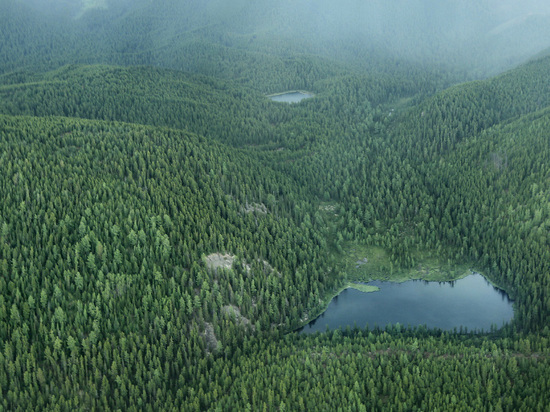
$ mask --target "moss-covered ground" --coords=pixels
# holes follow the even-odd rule
[[[421,279],[429,281],[447,281],[460,279],[470,274],[471,263],[467,262],[462,264],[451,264],[443,262],[429,251],[418,251],[414,253],[414,257],[416,264],[411,268],[402,268],[394,267],[386,250],[383,247],[362,245],[354,242],[347,242],[342,249],[341,261],[348,280],[359,280],[363,281],[376,280],[381,280],[399,282],[415,279]]]

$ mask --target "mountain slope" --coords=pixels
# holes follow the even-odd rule
[[[481,64],[489,44],[504,44],[534,22],[546,31],[544,10],[511,21],[511,3],[402,1],[392,3],[344,1],[348,11],[327,9],[328,1],[281,2],[165,1],[161,6],[148,0],[72,3],[57,26],[38,17],[38,0],[0,1],[0,343],[0,409],[11,410],[233,410],[397,410],[506,410],[543,409],[549,403],[550,229],[550,59],[545,57],[488,80],[459,84],[437,93],[444,85],[514,63],[490,52]],[[423,273],[426,258],[445,269],[458,265],[478,270],[515,300],[515,318],[509,326],[477,334],[392,326],[370,330],[347,329],[305,337],[291,332],[322,311],[335,292],[350,281]],[[293,105],[271,102],[264,93],[307,87],[316,96]],[[384,51],[394,43],[438,44],[446,63],[419,49]],[[474,39],[468,74],[445,70],[471,51],[458,47]],[[427,30],[407,37],[413,20],[423,22]],[[350,18],[372,25],[349,27],[331,30]],[[362,252],[365,265],[348,265],[349,259]],[[499,41],[486,44],[479,27]],[[468,27],[460,23],[460,17],[475,14]],[[394,25],[382,24],[394,13]]]
[[[54,117],[42,118],[0,116],[1,177],[0,234],[0,333],[3,349],[0,383],[11,391],[22,391],[29,376],[36,386],[24,405],[38,405],[46,398],[63,394],[68,399],[82,389],[90,396],[118,375],[153,374],[159,353],[146,362],[136,352],[120,356],[118,346],[163,348],[162,363],[170,361],[173,375],[184,377],[186,368],[207,352],[221,351],[255,329],[256,334],[267,333],[275,326],[290,328],[306,313],[317,308],[321,296],[334,287],[336,279],[326,270],[326,255],[321,237],[307,222],[312,208],[291,181],[252,160],[246,154],[223,147],[191,134],[168,129]],[[102,374],[72,376],[69,386],[64,382],[71,370],[85,364]],[[9,410],[24,404],[3,396],[2,405]],[[118,371],[108,378],[99,357]],[[226,253],[223,259],[233,270],[211,268]],[[12,364],[27,365],[11,373]]]
[[[549,21],[550,11],[547,6],[532,3],[519,8],[511,1],[496,5],[492,2],[449,2],[443,5],[431,0],[364,3],[356,0],[350,0],[338,8],[328,1],[281,2],[253,1],[245,0],[229,4],[219,0],[183,2],[166,1],[153,5],[145,1],[131,2],[114,0],[63,7],[45,7],[41,2],[4,0],[0,6],[0,58],[0,74],[22,67],[38,67],[42,70],[50,70],[69,63],[90,64],[151,65],[180,70],[186,70],[238,80],[258,88],[277,81],[279,89],[284,79],[285,59],[305,56],[326,59],[373,73],[401,74],[420,68],[433,71],[433,75],[465,80],[492,75],[520,64],[548,47],[550,43]],[[264,88],[267,92],[276,92],[270,86]],[[317,69],[323,69],[326,65],[317,65]]]

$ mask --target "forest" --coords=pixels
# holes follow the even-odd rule
[[[467,2],[462,17],[478,16],[468,31],[451,18],[457,7],[434,9],[437,24],[414,5],[388,6],[376,1],[365,10],[350,0],[347,11],[332,16],[328,4],[306,0],[287,7],[243,0],[230,7],[217,0],[178,5],[172,0],[154,9],[148,1],[49,2],[0,0],[0,410],[267,410],[411,410],[546,410],[550,402],[550,71],[547,7],[540,6],[522,19],[512,19],[511,8],[491,13],[489,2]],[[412,278],[428,260],[438,267],[464,266],[478,270],[514,300],[514,319],[506,326],[481,332],[445,331],[420,325],[356,326],[306,336],[295,331],[319,315],[336,292],[352,281]],[[392,41],[352,19],[349,9],[386,19],[396,13]],[[399,31],[410,13],[435,36],[451,21],[446,43],[432,45],[425,34]],[[354,271],[349,262],[353,250],[382,253],[381,263]],[[305,89],[315,96],[293,104],[273,102],[267,94]],[[420,48],[403,51],[392,44],[406,37]],[[353,33],[334,28],[349,20],[357,24]],[[536,35],[541,38],[519,53],[513,44],[525,44]],[[303,26],[294,26],[304,15],[311,16]],[[420,1],[430,11],[434,1]]]

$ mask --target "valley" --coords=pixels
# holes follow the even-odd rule
[[[505,6],[480,2],[361,4],[353,0],[336,11],[328,2],[237,2],[231,5],[216,1],[153,4],[145,0],[66,4],[62,1],[4,0],[0,8],[0,410],[461,410],[544,410],[550,402],[550,201],[550,64],[546,5],[532,1],[529,19],[508,0]],[[330,308],[311,331],[296,332]],[[328,331],[323,322],[340,309]],[[271,100],[278,92],[285,102]]]

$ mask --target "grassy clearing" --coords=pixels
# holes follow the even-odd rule
[[[416,279],[421,279],[429,281],[447,281],[460,279],[470,274],[470,264],[466,263],[458,265],[454,264],[450,265],[442,262],[429,251],[417,251],[414,257],[417,264],[412,268],[395,268],[390,261],[390,257],[384,248],[373,246],[368,246],[362,245],[352,242],[348,242],[343,249],[342,262],[345,272],[349,279],[366,281],[373,280],[381,280],[399,282]]]
[[[347,288],[352,288],[357,290],[363,292],[367,293],[376,292],[380,290],[377,286],[368,285],[363,283],[358,283],[348,282],[346,289]]]
[[[471,262],[466,262],[462,264],[450,264],[439,257],[435,251],[427,250],[413,252],[413,257],[416,264],[411,268],[394,267],[386,249],[378,246],[369,246],[350,241],[342,243],[340,251],[336,246],[337,240],[336,231],[339,208],[338,204],[334,202],[322,202],[319,208],[327,224],[327,242],[330,247],[339,271],[345,273],[345,281],[360,281],[381,280],[399,282],[416,279],[421,279],[429,281],[448,281],[460,279],[470,274]]]
[[[324,312],[334,297],[339,295],[345,289],[352,288],[365,292],[374,292],[380,290],[377,287],[356,282],[367,282],[373,280],[379,280],[397,282],[419,279],[430,281],[447,281],[458,280],[471,274],[471,263],[467,262],[461,265],[451,264],[440,260],[433,251],[418,251],[414,253],[415,267],[406,269],[394,267],[386,250],[382,247],[362,245],[356,242],[344,242],[339,250],[336,245],[337,241],[336,230],[339,205],[333,202],[324,202],[318,207],[327,224],[326,237],[338,272],[344,274],[343,282],[341,287],[326,295],[315,310],[310,313],[311,317],[301,322],[302,326]]]
[[[320,312],[322,313],[326,308],[333,298],[337,296],[346,289],[350,288],[358,290],[362,292],[368,293],[375,292],[379,291],[379,287],[368,285],[364,283],[358,282],[353,282],[349,281],[351,282],[346,282],[330,296],[330,298],[323,301],[324,302],[323,306],[326,307]]]

